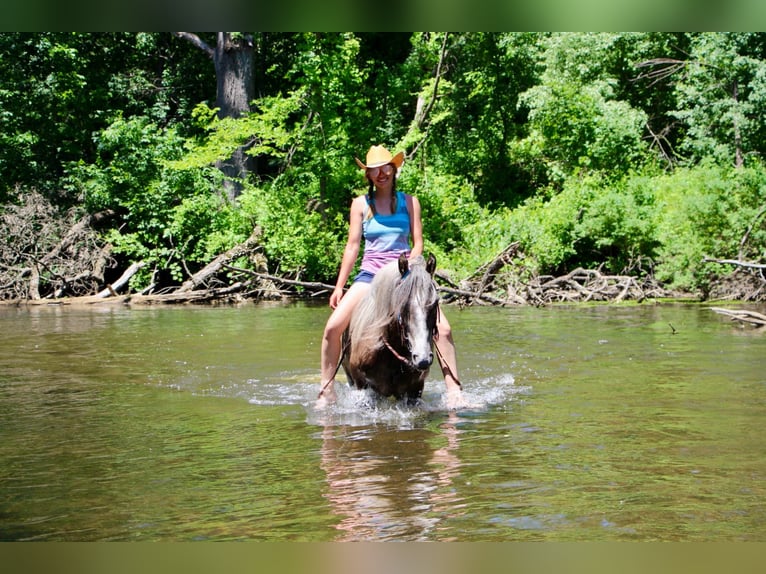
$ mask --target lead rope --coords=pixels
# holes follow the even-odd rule
[[[382,340],[387,349],[393,354],[395,358],[396,358],[410,368],[411,362],[396,351],[384,337]]]
[[[433,338],[438,361],[444,375],[447,376],[451,376],[459,388],[462,390],[462,384],[456,375],[449,366],[438,346],[435,341],[438,337],[438,330],[435,329],[436,332]],[[383,339],[383,343],[395,357],[407,366],[411,366],[411,362],[396,351],[384,337]],[[440,312],[439,308],[436,312]]]
[[[462,384],[457,377],[452,371],[443,356],[437,345],[434,342],[434,346],[436,350],[437,356],[439,363],[444,375],[447,376],[447,375],[451,376],[461,390],[462,390]]]

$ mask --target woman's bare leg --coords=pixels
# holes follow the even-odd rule
[[[316,407],[320,408],[335,400],[334,378],[337,371],[341,353],[341,336],[349,324],[352,312],[361,299],[369,290],[369,284],[363,283],[353,283],[331,315],[326,324],[322,340],[320,369],[321,369],[321,385]]]
[[[467,405],[462,393],[461,385],[458,376],[456,351],[452,334],[451,326],[442,309],[440,308],[437,325],[437,336],[434,341],[436,345],[445,382],[446,390],[447,406],[452,409]]]

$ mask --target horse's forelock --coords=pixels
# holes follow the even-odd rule
[[[372,340],[379,340],[381,333],[395,320],[408,320],[410,303],[429,308],[438,302],[438,295],[432,278],[426,269],[425,261],[421,256],[410,261],[409,270],[403,277],[399,272],[398,266],[394,265],[385,267],[378,272],[372,285],[370,300],[360,303],[352,320],[353,325],[357,326],[352,337]]]
[[[426,269],[425,264],[419,258],[410,264],[409,272],[398,281],[392,295],[392,309],[398,310],[405,316],[409,309],[410,304],[420,305],[429,308],[435,304],[438,298],[435,286],[432,278]]]

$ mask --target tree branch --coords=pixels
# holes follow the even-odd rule
[[[184,40],[188,41],[203,51],[213,60],[215,54],[215,50],[211,47],[197,35],[193,33],[185,32],[172,32],[173,35]]]
[[[420,128],[429,114],[435,104],[438,93],[438,87],[442,72],[442,67],[446,57],[446,46],[449,33],[445,32],[440,52],[439,60],[435,74],[435,81],[432,96],[428,104],[422,112],[417,121],[417,127]]]
[[[438,96],[438,88],[441,77],[443,73],[442,69],[446,58],[446,49],[449,33],[445,32],[435,75],[433,90],[431,97],[427,105],[423,106],[423,100],[421,96],[418,96],[415,117],[409,131],[417,133],[422,129],[426,122],[426,119],[434,106]],[[411,159],[427,139],[427,132],[414,147],[412,151],[407,155],[407,159]]]
[[[702,261],[706,263],[711,262],[711,263],[728,264],[734,265],[742,267],[758,269],[766,269],[766,264],[762,264],[750,262],[728,259],[717,259],[706,257]]]
[[[740,242],[739,251],[739,255],[740,261],[743,257],[744,247],[748,240],[751,233],[757,222],[766,212],[766,204],[756,215],[743,236]]]

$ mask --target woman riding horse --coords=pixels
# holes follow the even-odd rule
[[[321,351],[321,384],[316,406],[322,408],[335,401],[334,380],[341,354],[341,336],[348,326],[354,309],[370,289],[370,284],[374,276],[386,263],[397,260],[402,253],[411,258],[422,255],[423,241],[420,203],[416,197],[396,190],[396,175],[404,160],[403,151],[393,155],[384,146],[372,146],[366,154],[366,164],[355,158],[356,162],[364,171],[369,184],[368,194],[354,198],[351,205],[348,237],[334,290],[328,302],[333,309],[324,330]],[[449,409],[455,409],[466,405],[457,376],[456,354],[450,326],[444,313],[439,311],[435,341],[446,385],[446,401]],[[346,293],[344,288],[356,263],[363,236],[365,240],[364,253],[359,273]]]

